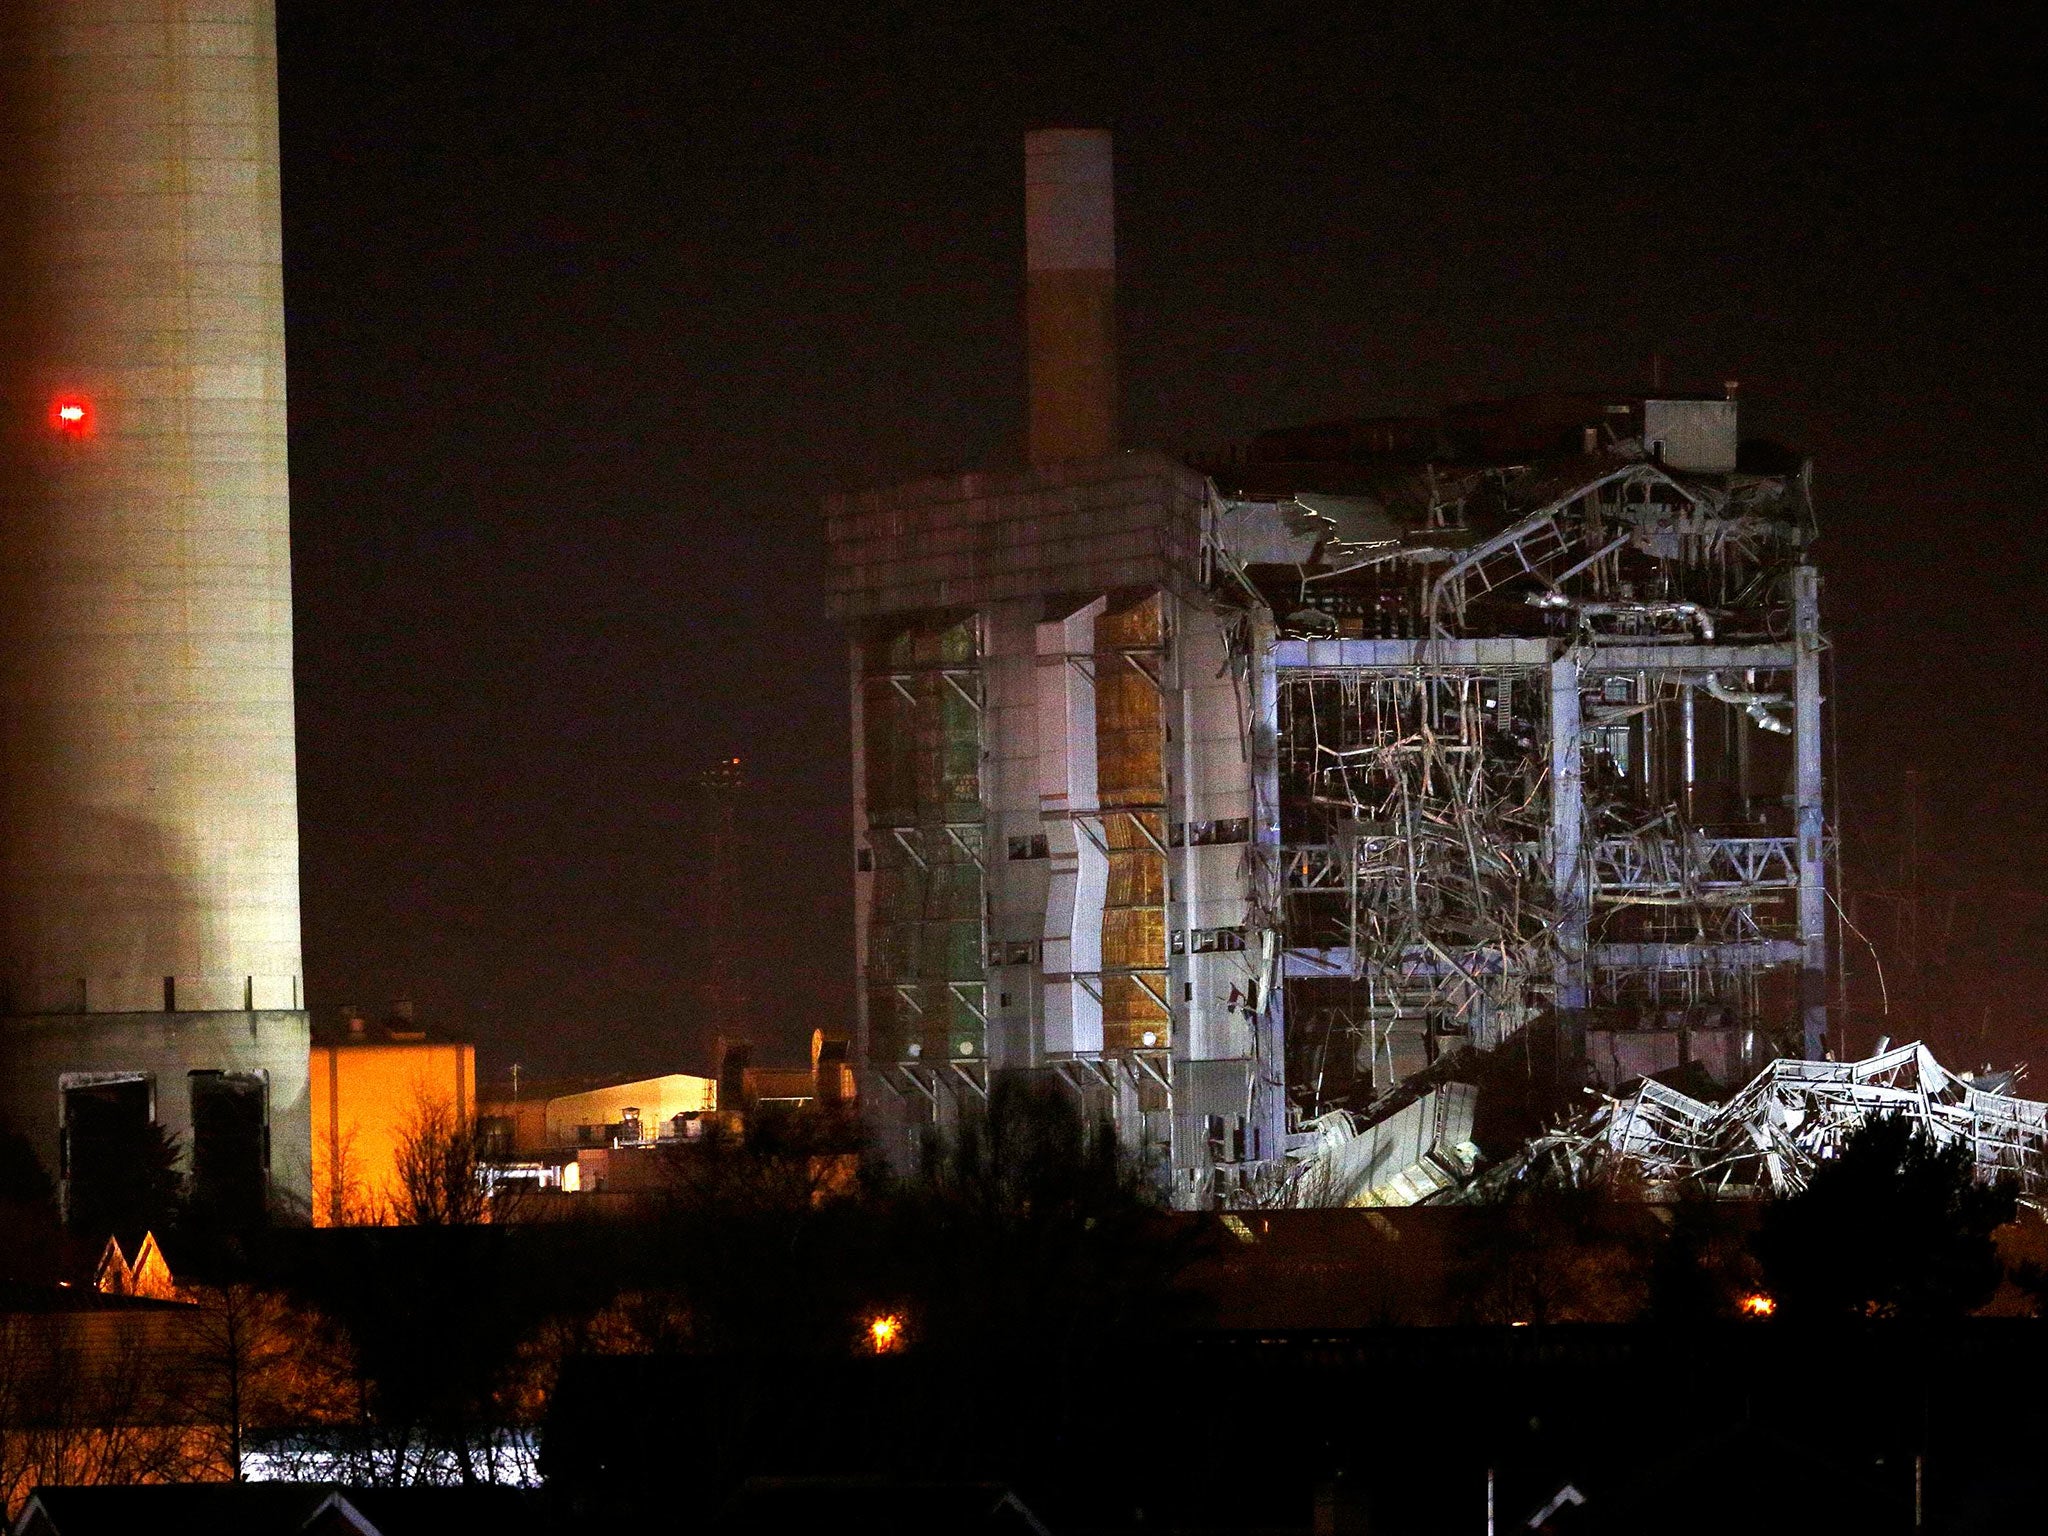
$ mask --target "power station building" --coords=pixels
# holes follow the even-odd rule
[[[25,1135],[72,1198],[154,1122],[180,1138],[195,1199],[242,1214],[268,1203],[303,1214],[310,1197],[307,1019],[302,998],[275,41],[271,0],[0,0],[0,1124]]]
[[[1059,129],[1026,140],[1030,467],[833,497],[825,508],[837,613],[851,626],[859,1031],[864,1106],[898,1149],[976,1110],[1004,1071],[1056,1075],[1169,1180],[1177,1204],[1324,1199],[1400,1204],[1453,1183],[1472,1167],[1472,1061],[1536,1028],[1549,1031],[1589,1083],[1687,1071],[1733,1085],[1773,1056],[1824,1052],[1829,963],[1816,536],[1804,467],[1781,450],[1740,440],[1734,387],[1710,398],[1560,395],[1266,433],[1213,465],[1116,449],[1113,199],[1107,134]]]

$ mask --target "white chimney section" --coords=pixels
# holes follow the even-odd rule
[[[1026,134],[1027,338],[1029,385],[1029,459],[1033,465],[1106,457],[1117,448],[1114,201],[1111,135],[1106,130],[1050,129]]]

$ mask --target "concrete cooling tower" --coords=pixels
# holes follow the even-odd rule
[[[0,0],[0,1015],[0,1125],[28,1136],[76,1215],[116,1199],[152,1122],[176,1136],[194,1200],[231,1216],[302,1211],[309,1197],[308,1037],[301,976],[275,38],[272,0]]]

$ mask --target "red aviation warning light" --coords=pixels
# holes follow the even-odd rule
[[[63,435],[80,438],[90,435],[93,429],[94,414],[89,400],[77,395],[63,395],[52,402],[50,420],[52,429]]]

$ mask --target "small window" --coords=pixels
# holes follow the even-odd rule
[[[1194,953],[1234,952],[1244,950],[1246,946],[1244,931],[1241,927],[1224,927],[1192,930],[1191,946]]]
[[[1186,845],[1187,837],[1187,829],[1185,824],[1180,822],[1170,822],[1168,829],[1168,847],[1181,847]]]
[[[1031,965],[1037,963],[1037,941],[1027,941],[1009,943],[1006,947],[1007,963],[1017,965]]]
[[[1633,702],[1633,680],[1624,676],[1609,675],[1601,680],[1601,698],[1603,703],[1612,704],[1625,704]]]
[[[1034,834],[1027,836],[1006,838],[1008,858],[1012,860],[1043,859],[1049,858],[1049,845],[1047,834]]]
[[[1248,818],[1229,818],[1213,821],[1196,821],[1188,823],[1186,840],[1190,847],[1245,843],[1250,841],[1250,826]]]
[[[999,1006],[1003,1008],[1009,1008],[1011,1005],[1011,995],[1005,991],[999,994]]]
[[[857,849],[856,860],[857,872],[867,873],[874,872],[874,855],[871,847],[863,846]]]
[[[1170,953],[1177,955],[1185,954],[1187,950],[1187,936],[1184,930],[1176,929],[1172,931],[1170,942]]]

